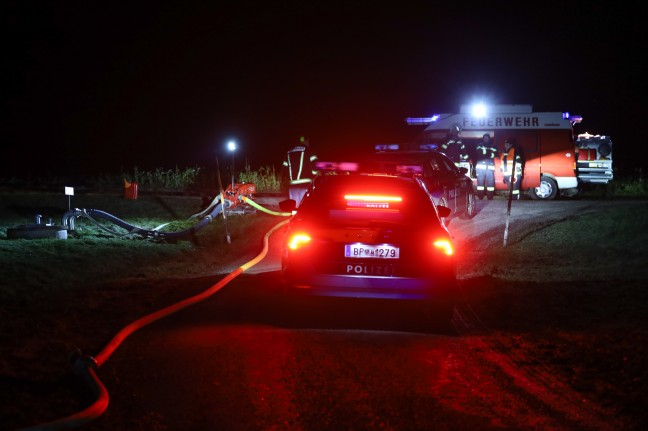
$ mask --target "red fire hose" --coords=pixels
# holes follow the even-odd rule
[[[217,292],[239,275],[261,261],[266,255],[268,251],[268,240],[271,234],[289,221],[285,220],[277,224],[265,234],[263,241],[263,249],[255,258],[242,265],[205,291],[199,294],[181,301],[175,304],[141,318],[131,323],[120,330],[95,358],[77,353],[73,357],[73,366],[75,374],[82,376],[89,385],[97,398],[91,406],[70,416],[47,423],[23,429],[20,431],[50,431],[80,427],[98,418],[107,409],[109,402],[109,396],[108,392],[94,371],[103,365],[125,339],[136,331],[158,320],[168,316],[189,306],[205,300]]]

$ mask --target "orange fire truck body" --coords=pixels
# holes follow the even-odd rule
[[[533,112],[531,105],[500,105],[490,106],[486,115],[476,116],[469,105],[462,105],[460,114],[442,114],[427,118],[408,118],[408,125],[427,125],[414,143],[419,147],[439,149],[448,137],[448,131],[455,125],[459,125],[461,130],[460,137],[473,164],[476,162],[475,147],[479,145],[484,134],[488,133],[500,154],[504,152],[504,141],[508,139],[513,140],[521,150],[524,162],[524,173],[521,190],[528,191],[533,199],[553,199],[561,195],[572,195],[578,192],[579,182],[607,183],[612,177],[611,141],[609,137],[575,138],[573,126],[581,121],[581,117],[559,112]],[[501,160],[498,156],[495,160],[495,190],[504,191],[508,189],[501,172]],[[587,160],[577,164],[579,150],[587,155]]]

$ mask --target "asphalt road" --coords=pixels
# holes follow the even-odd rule
[[[107,412],[86,428],[96,430],[284,430],[365,430],[495,429],[612,430],[617,426],[604,409],[574,392],[539,363],[530,368],[519,366],[533,358],[509,357],[498,350],[501,336],[484,327],[468,302],[459,305],[450,328],[431,327],[425,311],[414,304],[396,305],[380,301],[342,301],[331,299],[283,298],[279,284],[277,245],[278,234],[271,237],[270,257],[209,299],[144,328],[126,340],[98,372],[112,398]],[[473,220],[452,220],[448,223],[465,259],[459,270],[461,278],[480,275],[474,264],[496,244],[501,244],[506,213],[506,200],[479,201],[479,212]],[[522,201],[513,203],[508,243],[520,241],[529,233],[581,211],[595,211],[599,203],[575,201],[538,202]]]

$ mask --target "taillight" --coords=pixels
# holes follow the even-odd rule
[[[296,233],[291,236],[288,241],[288,247],[292,250],[296,250],[310,243],[311,239],[309,235],[305,233]]]
[[[438,249],[444,253],[445,255],[450,256],[454,254],[454,249],[452,243],[448,240],[444,239],[440,239],[433,242],[434,247]]]

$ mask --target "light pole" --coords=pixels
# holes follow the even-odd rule
[[[227,145],[228,150],[232,153],[232,162],[231,167],[232,181],[231,185],[233,191],[234,188],[234,157],[237,146],[236,142],[234,140],[230,140]]]

